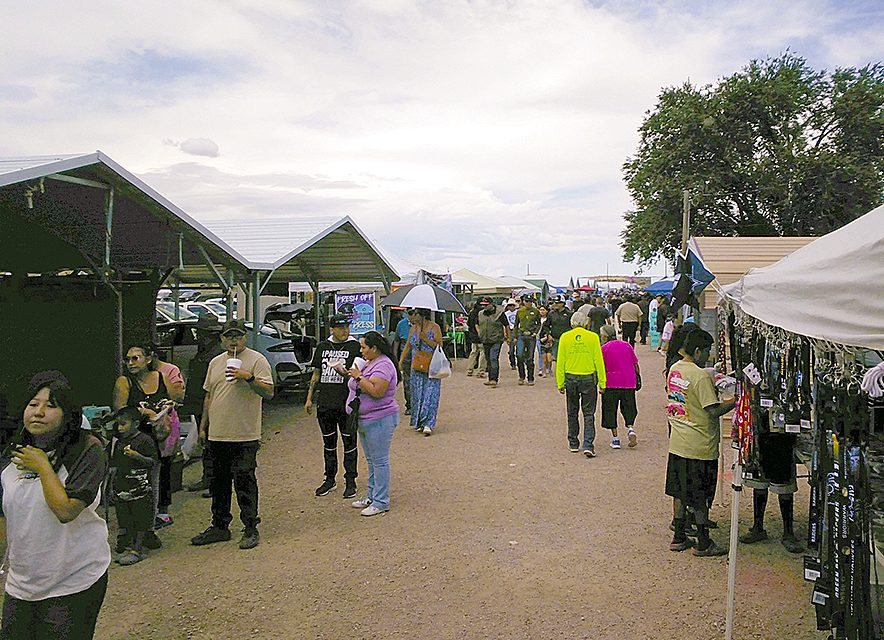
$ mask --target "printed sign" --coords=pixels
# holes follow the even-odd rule
[[[335,312],[348,315],[352,321],[350,331],[351,335],[362,335],[375,329],[376,305],[375,293],[335,293]]]

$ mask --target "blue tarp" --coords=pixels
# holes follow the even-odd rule
[[[644,289],[645,292],[657,295],[658,294],[667,294],[671,293],[676,283],[675,278],[669,278],[660,280],[651,284]]]

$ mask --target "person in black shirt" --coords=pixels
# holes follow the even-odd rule
[[[193,327],[197,341],[197,352],[189,362],[188,366],[184,402],[180,415],[185,416],[194,415],[196,419],[196,425],[200,424],[206,392],[203,388],[209,363],[215,357],[225,351],[220,343],[221,324],[207,316],[199,318]],[[202,491],[205,498],[211,497],[210,487],[212,474],[212,461],[209,447],[204,447],[202,458],[203,473],[200,482],[194,484],[187,487],[188,491]]]
[[[555,360],[558,349],[558,343],[562,334],[571,329],[570,319],[573,312],[565,306],[563,297],[560,296],[553,299],[551,303],[551,309],[548,315],[549,332],[553,340],[552,349],[553,359]]]
[[[360,345],[358,341],[350,337],[350,317],[343,314],[335,314],[329,320],[331,337],[319,343],[315,351],[312,363],[314,370],[309,386],[305,407],[308,414],[312,413],[314,402],[314,394],[318,392],[317,417],[322,435],[324,449],[325,479],[315,492],[317,497],[326,495],[336,488],[336,476],[338,468],[337,451],[338,431],[340,431],[344,454],[343,462],[345,483],[344,498],[353,498],[357,492],[357,433],[348,433],[345,405],[348,394],[347,377],[340,374],[335,367],[340,361],[348,371],[360,353]]]

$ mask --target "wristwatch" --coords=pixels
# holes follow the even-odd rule
[[[357,383],[358,383],[364,378],[361,375],[354,378]]]
[[[246,381],[248,382],[246,383],[251,383],[255,381],[256,377],[253,373]]]

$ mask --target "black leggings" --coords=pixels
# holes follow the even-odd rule
[[[0,634],[4,640],[89,640],[93,638],[96,621],[104,599],[107,587],[107,572],[86,590],[70,595],[35,601],[20,600],[5,593]]]

